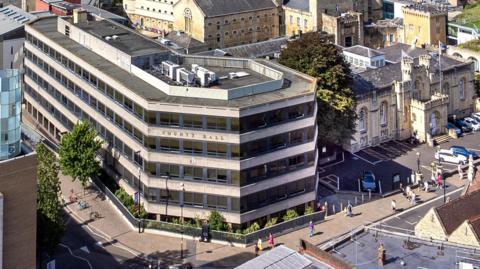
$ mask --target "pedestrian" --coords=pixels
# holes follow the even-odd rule
[[[402,182],[401,184],[400,182],[400,186],[399,187],[401,191],[403,196],[406,197],[405,189]]]
[[[258,246],[256,243],[254,247],[255,255],[256,256],[258,256],[259,250]]]
[[[274,248],[274,239],[272,233],[269,233],[269,236],[268,243],[270,247],[270,248]]]
[[[437,187],[437,189],[441,187],[442,185],[442,178],[441,174],[438,174],[437,179],[437,183],[436,181]]]
[[[416,195],[412,190],[411,199],[411,203],[414,207],[416,204]]]
[[[393,200],[391,202],[391,207],[393,212],[396,212],[396,202],[397,201]]]
[[[462,181],[463,177],[463,170],[460,163],[459,165],[458,163],[458,169],[459,179],[461,179]]]
[[[386,254],[385,256],[386,252],[383,244],[383,242],[378,249],[378,254],[377,256],[378,260],[378,264],[381,266],[383,266],[385,262],[385,258]]]
[[[314,224],[312,220],[309,222],[309,235],[311,238],[314,234]]]
[[[429,191],[429,186],[428,181],[424,181],[424,191],[427,192]]]
[[[411,189],[409,185],[407,185],[406,190],[406,194],[407,200],[410,200],[411,198]]]
[[[349,217],[353,217],[352,210],[353,212],[353,207],[351,203],[349,202],[351,201],[348,201],[347,208],[347,213]]]
[[[435,174],[432,170],[431,177],[431,179],[432,185],[436,185],[436,181]]]
[[[258,238],[257,242],[257,246],[259,251],[263,251],[263,244],[261,238]]]

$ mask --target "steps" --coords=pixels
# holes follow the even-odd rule
[[[442,135],[434,137],[435,140],[437,144],[442,144],[447,142],[452,138],[449,135],[445,134],[446,135]]]

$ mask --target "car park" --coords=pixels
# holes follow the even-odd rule
[[[451,163],[462,164],[463,165],[467,163],[467,157],[454,153],[452,150],[448,149],[443,149],[435,153],[435,159],[439,160],[441,162],[447,162]]]
[[[454,129],[457,135],[457,136],[461,136],[462,134],[462,130],[458,128],[452,123],[448,122],[446,127],[450,130],[450,129]]]
[[[474,159],[475,159],[479,158],[478,154],[473,151],[469,150],[466,148],[462,146],[453,146],[449,148],[454,154],[461,155],[467,158],[468,159],[471,154],[473,158]]]
[[[374,173],[371,171],[365,171],[364,173],[361,181],[363,190],[368,190],[375,191],[377,187],[376,186],[376,179]]]
[[[473,131],[477,131],[480,130],[480,123],[475,119],[471,117],[467,117],[463,120],[468,127],[472,128]]]

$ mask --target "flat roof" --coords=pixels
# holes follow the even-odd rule
[[[240,108],[246,108],[307,95],[312,95],[315,90],[315,80],[308,76],[270,61],[262,60],[254,60],[260,63],[283,73],[284,77],[284,81],[283,85],[280,89],[268,92],[251,95],[229,100],[218,100],[214,99],[172,96],[168,95],[152,86],[143,80],[112,63],[101,56],[84,47],[80,44],[66,37],[57,31],[57,17],[49,17],[45,18],[41,18],[28,25],[38,31],[58,45],[69,51],[75,52],[75,55],[110,77],[117,82],[123,85],[138,96],[152,102],[217,107]],[[158,44],[154,42],[150,42],[149,46],[157,45],[160,51],[166,50]],[[93,29],[98,35],[103,32],[98,32]],[[119,42],[126,39],[119,38]]]
[[[107,36],[117,35],[119,39],[111,39],[107,43],[133,57],[148,54],[163,52],[167,51],[168,49],[153,41],[138,34],[124,26],[107,20],[101,20],[99,21],[90,21],[80,22],[74,25],[87,33],[89,33],[98,38],[103,39]],[[70,17],[69,21],[73,24],[73,20]]]
[[[0,9],[0,35],[2,35],[23,27],[27,22],[37,17],[13,5],[8,5]]]
[[[380,245],[383,242],[386,254],[386,262],[382,268],[388,269],[407,268],[426,268],[445,269],[456,268],[457,262],[462,261],[466,262],[470,261],[476,266],[480,266],[480,256],[473,251],[449,245],[443,245],[443,249],[439,249],[439,245],[434,244],[427,241],[404,237],[395,237],[381,233],[377,234],[364,232],[337,246],[330,252],[335,256],[347,261],[357,268],[368,269],[379,268],[377,256]]]
[[[294,269],[311,268],[313,263],[308,259],[299,253],[293,250],[282,245],[280,245],[261,255],[235,268],[236,269]]]

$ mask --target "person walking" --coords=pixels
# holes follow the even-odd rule
[[[427,192],[429,191],[429,186],[428,181],[424,181],[424,191]]]
[[[385,262],[385,258],[386,254],[385,256],[386,252],[383,244],[383,242],[378,249],[378,254],[377,256],[378,260],[378,264],[381,266],[383,266]]]
[[[255,256],[256,258],[258,255],[259,251],[258,244],[255,244],[254,248]]]
[[[269,246],[271,249],[274,248],[274,239],[272,233],[269,233],[269,237],[268,242]]]
[[[411,199],[411,203],[414,207],[416,204],[416,195],[412,190]]]
[[[257,247],[259,251],[263,251],[263,243],[261,238],[258,238],[257,243]]]
[[[442,187],[442,176],[439,174],[438,174],[436,183],[437,187],[437,189]]]
[[[312,237],[314,234],[314,225],[313,221],[310,221],[309,224],[309,237]]]
[[[351,201],[348,201],[347,208],[347,214],[349,217],[353,217],[353,213],[352,210],[353,212],[353,207],[351,203],[349,202]]]
[[[409,185],[407,185],[406,190],[406,194],[407,200],[410,200],[411,198],[411,189]]]
[[[405,189],[402,182],[401,184],[400,182],[400,186],[399,187],[401,191],[403,196],[406,197],[406,194]]]
[[[396,211],[396,202],[397,201],[393,200],[391,202],[391,207],[393,212],[395,213]]]

